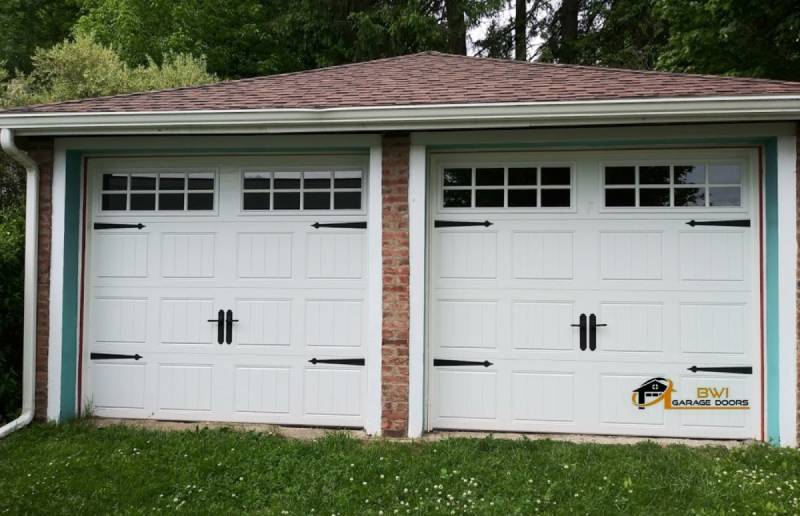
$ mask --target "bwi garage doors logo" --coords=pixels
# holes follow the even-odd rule
[[[631,397],[632,403],[641,410],[662,403],[667,410],[684,409],[733,410],[746,410],[750,408],[748,399],[739,399],[730,397],[730,386],[718,385],[699,386],[695,388],[694,397],[680,398],[674,395],[678,392],[671,379],[656,377],[648,380],[634,390]]]

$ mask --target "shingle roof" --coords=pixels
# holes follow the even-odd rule
[[[209,85],[71,101],[13,109],[8,111],[37,113],[181,111],[365,107],[448,104],[546,102],[656,98],[777,95],[800,95],[800,82],[725,77],[524,62],[427,52],[307,71],[223,82]]]

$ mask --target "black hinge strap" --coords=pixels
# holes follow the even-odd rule
[[[434,228],[449,227],[458,227],[479,226],[488,227],[493,225],[493,223],[487,220],[482,222],[470,221],[461,221],[439,220],[434,220]]]
[[[434,359],[433,365],[437,367],[460,366],[478,366],[489,367],[494,364],[487,360],[483,361],[468,361],[460,360],[438,359]]]
[[[94,223],[93,227],[95,230],[116,229],[137,229],[141,230],[146,226],[141,223],[135,224],[129,224],[107,223]]]
[[[727,220],[705,221],[701,221],[691,220],[688,222],[686,224],[692,227],[699,226],[715,226],[738,227],[751,227],[751,221],[747,219],[741,219],[739,220]]]
[[[687,369],[693,373],[702,372],[714,372],[721,373],[744,374],[752,374],[752,367],[703,367],[693,366]]]
[[[308,362],[315,365],[318,364],[328,364],[351,365],[356,365],[365,366],[365,359],[361,358],[332,359],[323,359],[312,358]]]
[[[138,354],[130,355],[119,354],[103,353],[94,353],[94,352],[90,354],[90,359],[95,360],[105,360],[128,359],[139,360],[143,357]]]
[[[323,228],[348,228],[355,229],[353,228],[363,229],[367,228],[367,224],[366,220],[361,222],[332,223],[324,223],[316,222],[310,226],[316,229]]]

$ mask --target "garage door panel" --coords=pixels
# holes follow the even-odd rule
[[[98,362],[91,365],[91,374],[93,383],[96,387],[91,398],[92,407],[98,409],[145,409],[146,363],[122,364],[107,362]]]
[[[179,364],[159,363],[158,368],[158,398],[157,407],[161,410],[212,411],[212,393],[215,387],[214,368],[213,364]]]
[[[341,233],[307,233],[306,256],[306,273],[308,279],[359,279],[363,277],[365,272],[364,267],[365,238],[364,233],[354,233],[345,232]]]
[[[317,366],[306,368],[304,374],[304,401],[303,410],[304,414],[314,416],[359,416],[362,412],[362,395],[363,369],[334,367],[324,367]]]
[[[119,298],[95,297],[92,302],[93,314],[93,329],[92,333],[94,342],[101,343],[145,343],[147,338],[148,318],[148,298]]]
[[[634,231],[628,232],[616,231],[614,232],[600,232],[600,241],[601,279],[606,280],[657,280],[663,277],[663,234],[659,232],[642,232]]]
[[[206,298],[204,299],[160,299],[160,344],[181,344],[210,345],[216,343],[216,329],[209,321],[216,314],[214,298]]]
[[[680,380],[680,386],[684,396],[690,393],[709,400],[714,406],[718,402],[725,403],[724,398],[736,400],[747,399],[749,392],[753,392],[750,380],[741,377],[727,376],[698,375],[690,376],[683,375]],[[752,417],[753,407],[749,410],[701,410],[683,411],[679,413],[681,427],[705,428],[712,431],[721,428],[745,430]],[[728,389],[724,394],[722,389]],[[703,393],[698,393],[699,389]]]
[[[292,299],[237,299],[235,305],[235,314],[238,321],[235,328],[237,346],[290,346],[293,328]]]
[[[238,233],[236,246],[237,266],[237,273],[239,278],[261,278],[265,279],[280,278],[291,278],[293,273],[292,267],[293,259],[293,233]]]
[[[437,414],[440,419],[487,420],[495,420],[498,415],[498,375],[496,371],[440,370],[435,372],[436,376],[437,390],[436,398],[441,408]]]
[[[578,319],[573,302],[544,301],[518,301],[512,301],[512,336],[513,348],[519,350],[534,350],[571,351],[576,349],[579,336],[577,329],[571,326]]]
[[[572,232],[523,231],[515,231],[512,235],[512,274],[515,279],[573,279],[574,250],[574,236]]]
[[[446,300],[438,300],[439,333],[438,338],[440,350],[468,348],[475,350],[493,350],[497,348],[498,326],[498,304],[496,300]]]
[[[362,326],[361,321],[366,317],[366,308],[361,300],[353,300],[307,299],[305,303],[305,345],[311,348],[329,348],[333,347],[342,348],[360,348],[363,343]]]
[[[94,274],[99,278],[143,278],[148,276],[148,259],[150,251],[149,242],[150,235],[146,233],[127,234],[123,233],[102,233],[95,236],[93,244],[94,248],[93,263]]]
[[[599,398],[600,414],[600,419],[603,423],[607,423],[642,426],[663,425],[665,420],[663,410],[659,408],[652,410],[638,408],[632,401],[633,390],[651,378],[664,376],[663,371],[661,374],[655,373],[640,375],[609,373],[600,373],[599,378],[599,389],[595,395]]]
[[[514,423],[527,422],[552,422],[575,423],[575,401],[576,389],[575,375],[570,372],[562,372],[512,371],[512,418]]]
[[[161,235],[161,275],[165,278],[214,278],[215,270],[214,264],[216,260],[215,253],[216,235],[212,233],[195,234],[191,233],[167,233]]]
[[[482,231],[478,232],[466,231],[442,231],[439,236],[441,243],[438,262],[438,276],[444,278],[472,279],[470,278],[497,278],[497,260],[498,244],[497,233],[493,231]]]
[[[720,231],[710,231],[690,232],[682,231],[679,239],[680,259],[680,276],[682,280],[691,281],[743,281],[745,276],[744,272],[748,254],[745,247],[746,238],[742,232]]]
[[[279,367],[260,366],[255,365],[237,366],[235,372],[234,409],[238,412],[246,412],[266,414],[289,414],[292,396],[291,367]]]
[[[747,303],[724,303],[714,304],[680,303],[680,336],[681,350],[687,353],[705,353],[743,355],[747,352],[751,332],[747,331]]]
[[[599,321],[608,325],[599,330],[599,348],[605,351],[638,352],[659,352],[664,351],[664,306],[660,303],[614,303],[600,302]]]

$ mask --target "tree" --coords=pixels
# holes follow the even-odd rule
[[[448,52],[455,54],[466,55],[467,51],[466,43],[467,31],[466,14],[463,0],[445,0],[444,5],[446,19]]]
[[[528,23],[527,0],[515,0],[514,33],[514,40],[515,60],[527,61],[527,39]]]
[[[700,2],[685,0],[659,0],[656,5],[657,13],[669,27],[668,41],[664,50],[658,58],[657,66],[661,69],[688,72],[775,78],[800,81],[800,11],[796,0],[716,0],[712,2]]]
[[[0,6],[0,64],[9,73],[14,74],[17,70],[28,73],[31,69],[31,57],[37,48],[50,46],[62,40],[68,36],[74,23],[79,16],[80,10],[75,0],[2,0]]]

